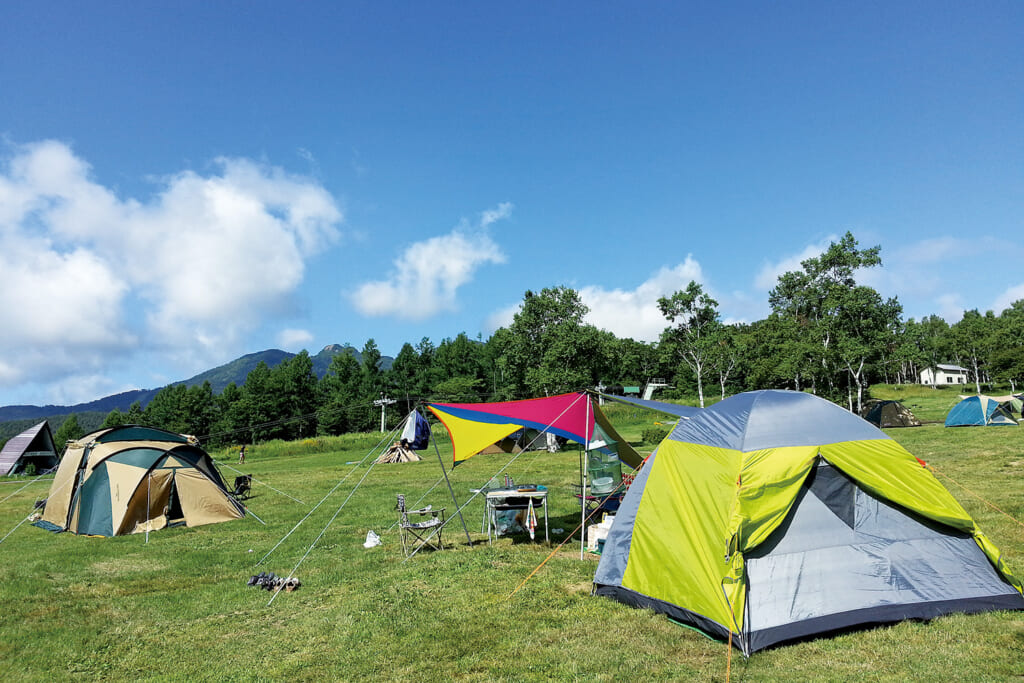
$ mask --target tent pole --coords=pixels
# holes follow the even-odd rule
[[[150,471],[147,475],[147,510],[146,517],[147,515],[146,526],[146,544],[148,544],[149,532],[151,524],[151,482],[152,472]]]
[[[461,523],[464,529],[469,547],[472,548],[473,544],[459,504],[452,487],[446,471],[435,439],[433,435],[433,431],[431,428],[430,435],[430,439],[434,446],[442,472],[454,504]]]
[[[588,395],[586,398],[587,403],[586,407],[587,421],[585,429],[585,441],[584,450],[581,459],[581,535],[580,560],[584,560],[584,552],[586,544],[586,516],[587,478],[589,463],[589,447],[591,439],[590,428],[590,421],[591,417],[590,406],[590,399]]]

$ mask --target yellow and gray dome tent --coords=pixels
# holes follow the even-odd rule
[[[764,391],[736,395],[679,422],[641,470],[624,499],[606,542],[594,580],[595,592],[638,607],[649,607],[722,639],[730,636],[745,654],[788,640],[860,625],[997,609],[1024,609],[1020,583],[1004,565],[1000,553],[948,491],[919,460],[874,426],[828,401],[800,392]]]
[[[55,531],[64,530],[79,534],[110,536],[144,532],[177,525],[195,526],[243,518],[245,511],[230,495],[211,458],[192,438],[158,429],[138,426],[124,426],[96,431],[69,444],[55,476],[39,526]]]

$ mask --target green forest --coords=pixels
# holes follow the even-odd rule
[[[1024,299],[999,312],[971,310],[952,326],[936,314],[919,320],[904,318],[901,303],[857,282],[858,273],[882,265],[880,247],[861,248],[849,232],[819,256],[803,261],[800,269],[782,274],[769,295],[770,315],[759,322],[728,324],[722,321],[717,302],[697,282],[658,301],[666,325],[658,342],[647,343],[619,337],[584,322],[587,310],[576,290],[562,286],[527,292],[512,323],[485,339],[470,339],[464,332],[435,344],[426,338],[404,344],[390,369],[380,369],[381,354],[373,338],[365,342],[358,361],[352,352],[335,355],[326,375],[318,380],[309,353],[304,351],[272,368],[261,362],[240,387],[232,384],[216,395],[208,382],[200,386],[169,385],[144,408],[135,403],[127,412],[113,410],[102,425],[145,424],[197,436],[213,446],[368,431],[379,428],[381,407],[373,402],[385,397],[397,401],[387,412],[390,427],[422,400],[458,402],[513,400],[601,387],[613,393],[625,386],[642,386],[653,378],[664,378],[671,386],[657,396],[701,405],[741,391],[772,388],[810,391],[858,411],[869,385],[918,383],[920,371],[950,362],[968,369],[972,384],[963,390],[1016,392],[1024,380]],[[83,428],[73,415],[57,430],[57,444],[81,435]]]

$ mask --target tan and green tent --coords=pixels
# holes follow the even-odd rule
[[[760,391],[736,395],[679,422],[640,471],[624,499],[606,541],[594,580],[595,592],[635,606],[648,607],[721,638],[729,637],[746,654],[781,642],[861,625],[997,609],[1024,609],[1021,585],[1004,564],[1001,554],[952,495],[918,459],[876,427],[836,405],[812,395],[788,391]]]
[[[180,525],[191,527],[243,518],[245,513],[243,507],[231,497],[211,458],[192,438],[158,429],[138,426],[123,426],[96,431],[69,444],[55,476],[39,525],[52,530],[66,530],[78,534],[113,536],[144,532]]]

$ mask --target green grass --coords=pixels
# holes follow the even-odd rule
[[[288,574],[367,470],[344,463],[361,459],[379,438],[377,434],[252,447],[244,471],[306,502],[303,506],[258,484],[249,505],[268,525],[249,520],[178,530],[110,539],[54,535],[24,524],[1,544],[0,680],[479,680],[725,680],[728,647],[655,614],[589,595],[596,557],[579,560],[578,545],[567,544],[509,601],[509,595],[551,551],[549,547],[513,536],[488,546],[479,532],[483,505],[476,500],[464,513],[475,546],[468,548],[459,522],[446,529],[446,551],[421,553],[405,563],[393,524],[395,493],[405,493],[412,504],[441,476],[436,454],[417,464],[376,466],[297,571],[304,585],[296,593],[282,593],[269,608],[270,594],[244,585],[249,576],[263,569]],[[747,660],[732,653],[732,681],[794,681],[1007,680],[1024,675],[1024,613],[958,615],[848,633],[764,651]],[[932,425],[889,432],[937,469],[940,477],[1002,550],[1011,566],[1024,575],[1024,526],[977,498],[976,493],[1016,519],[1024,519],[1024,428],[945,428]],[[551,528],[575,529],[579,514],[569,486],[577,479],[578,453],[523,454],[508,471],[517,481],[547,484],[551,490]],[[477,456],[452,472],[452,484],[461,501],[505,464],[508,456]],[[0,537],[12,529],[47,488],[41,481],[0,505]],[[623,407],[610,418],[632,440],[659,418]],[[254,565],[346,474],[350,478],[258,568]],[[443,482],[422,502],[452,508]],[[383,535],[384,545],[368,550],[361,547],[369,528]],[[212,455],[236,467],[237,451],[218,451]]]

